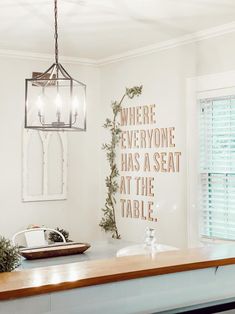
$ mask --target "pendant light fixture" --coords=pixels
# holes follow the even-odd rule
[[[54,0],[55,42],[55,61],[48,70],[43,73],[38,75],[34,78],[26,79],[25,88],[25,128],[49,131],[86,131],[86,105],[85,101],[86,85],[72,78],[59,62],[58,45],[58,26],[57,21],[58,19],[57,0]]]

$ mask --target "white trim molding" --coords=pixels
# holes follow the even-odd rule
[[[130,50],[122,53],[109,56],[101,59],[81,58],[65,56],[60,57],[61,62],[69,64],[74,64],[90,66],[98,67],[117,62],[154,53],[161,51],[196,42],[204,40],[215,37],[221,36],[226,34],[235,32],[235,21],[215,27],[192,33],[182,36],[165,41],[160,42],[155,44],[146,46],[141,48]],[[50,54],[45,54],[32,52],[0,49],[0,57],[9,57],[21,59],[26,59],[44,61],[49,61],[53,60],[54,56]]]
[[[22,51],[14,50],[10,50],[0,49],[0,57],[5,57],[19,59],[27,60],[46,61],[51,62],[54,60],[54,56],[51,54],[47,54],[31,52]],[[96,60],[85,58],[80,58],[65,56],[60,56],[60,61],[66,64],[74,64],[90,66],[97,66],[97,64]]]
[[[207,29],[202,31],[196,32],[165,41],[160,42],[152,45],[147,46],[137,49],[128,51],[121,54],[114,55],[109,57],[98,60],[97,63],[100,67],[107,64],[125,60],[132,58],[154,53],[160,51],[169,49],[199,41],[223,35],[229,33],[235,32],[235,20],[234,22],[228,23],[220,26]]]

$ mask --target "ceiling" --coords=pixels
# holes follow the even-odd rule
[[[235,0],[58,0],[59,14],[59,47],[61,55],[83,58],[100,59],[131,50],[144,47],[191,33],[235,21]],[[53,28],[54,24],[53,17],[53,0],[0,0],[0,49],[15,50],[40,53],[53,53]]]

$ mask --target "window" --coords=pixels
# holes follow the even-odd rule
[[[211,238],[235,240],[235,96],[229,96],[227,97],[221,97],[205,99],[200,99],[200,177],[200,190],[201,228],[201,236]]]

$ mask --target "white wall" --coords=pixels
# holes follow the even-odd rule
[[[99,72],[97,68],[74,65],[66,65],[67,68],[73,76],[85,82],[88,86],[88,131],[85,133],[79,133],[69,134],[69,149],[68,200],[64,201],[59,201],[24,203],[21,201],[22,177],[21,171],[22,167],[22,132],[24,116],[24,79],[31,76],[32,71],[43,71],[47,69],[50,62],[23,60],[12,58],[0,57],[0,64],[1,71],[0,84],[0,139],[1,146],[0,163],[0,234],[10,238],[17,231],[24,229],[31,223],[38,224],[43,224],[52,228],[58,226],[63,227],[71,231],[71,237],[77,240],[84,240],[88,241],[93,237],[97,227],[96,219],[99,194],[99,169],[94,161],[98,158],[99,152],[98,146],[99,138]]]
[[[101,194],[100,176],[102,171],[102,162],[100,158],[101,154],[101,127],[102,123],[101,118],[101,113],[102,107],[100,104],[100,73],[98,68],[89,67],[85,67],[77,72],[78,77],[87,84],[87,131],[84,133],[76,133],[69,134],[69,152],[68,197],[68,208],[71,236],[78,241],[89,241],[93,239],[97,239],[100,235],[100,229],[98,225],[97,218],[99,214]],[[76,75],[76,72],[72,65],[70,72]]]
[[[101,67],[101,88],[102,102],[105,107],[104,116],[110,115],[109,103],[111,99],[118,99],[122,94],[125,87],[142,84],[144,85],[143,96],[129,103],[134,105],[155,103],[158,107],[157,111],[160,121],[159,126],[175,126],[176,130],[176,145],[177,151],[182,151],[181,170],[179,174],[174,174],[164,173],[155,175],[156,181],[156,188],[155,205],[159,206],[158,211],[159,222],[149,223],[138,220],[121,218],[120,207],[117,208],[118,216],[118,225],[123,238],[130,240],[142,241],[144,234],[144,230],[147,225],[156,228],[157,232],[158,241],[167,244],[183,247],[187,245],[187,175],[186,118],[186,79],[195,76],[218,73],[226,71],[233,71],[235,68],[235,33],[231,33],[209,39],[148,55],[114,63]],[[105,192],[103,178],[101,183]],[[103,142],[106,136],[103,131]],[[190,141],[194,141],[193,135]]]
[[[140,84],[144,85],[143,94],[140,98],[133,101],[132,105],[154,103],[158,106],[157,111],[159,118],[157,125],[163,127],[172,126],[176,127],[176,150],[182,152],[180,173],[171,174],[165,173],[155,175],[156,179],[156,188],[155,205],[159,205],[158,214],[159,221],[155,223],[150,223],[121,218],[120,208],[117,208],[118,214],[118,224],[122,237],[127,240],[142,241],[144,236],[144,230],[147,225],[156,228],[159,242],[185,248],[187,240],[187,216],[186,212],[187,188],[186,159],[187,155],[186,142],[186,79],[198,75],[211,74],[235,69],[235,32],[225,35],[151,54],[114,63],[98,68],[86,66],[66,65],[70,73],[88,85],[88,127],[86,133],[77,133],[69,134],[69,149],[68,200],[60,201],[29,203],[22,203],[21,199],[22,127],[24,112],[24,79],[30,76],[32,71],[42,71],[48,68],[49,62],[0,57],[1,74],[0,81],[0,132],[1,136],[0,173],[0,234],[9,237],[15,232],[24,228],[31,223],[43,224],[52,227],[61,226],[70,230],[71,236],[74,240],[87,241],[101,237],[101,232],[98,224],[102,214],[100,210],[104,203],[106,193],[104,179],[108,169],[104,153],[101,149],[101,144],[108,139],[106,131],[101,128],[105,118],[111,114],[110,105],[111,100],[119,99],[125,88]]]
[[[235,57],[234,59],[235,51],[235,33],[233,32],[231,33],[225,34],[221,36],[216,37],[201,41],[197,43],[197,76],[211,74],[235,70]]]
[[[122,237],[128,240],[137,241],[143,241],[145,226],[151,226],[156,228],[158,241],[162,243],[173,245],[179,247],[186,247],[186,142],[185,128],[186,123],[185,118],[185,81],[187,77],[194,76],[196,72],[195,51],[195,45],[183,46],[153,54],[132,59],[104,66],[101,70],[101,92],[102,98],[101,102],[104,106],[104,110],[103,119],[110,114],[109,104],[111,99],[119,99],[123,93],[126,87],[143,84],[143,95],[139,98],[132,101],[132,105],[157,104],[157,127],[175,127],[175,151],[182,151],[181,164],[181,168],[179,173],[163,173],[153,174],[156,181],[155,207],[158,206],[157,212],[158,222],[149,222],[121,217],[120,208],[117,208],[118,218],[118,224]],[[105,132],[103,132],[104,139],[105,141]],[[103,177],[102,183],[104,188]]]

